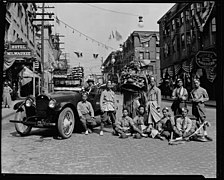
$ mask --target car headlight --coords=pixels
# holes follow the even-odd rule
[[[56,104],[56,100],[52,99],[49,101],[49,106],[50,108],[54,108]]]
[[[26,107],[31,107],[31,106],[33,102],[31,99],[27,99],[25,102]]]

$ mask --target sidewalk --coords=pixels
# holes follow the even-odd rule
[[[206,102],[205,101],[205,105],[209,107],[216,107],[216,101],[214,100],[210,100]],[[162,97],[162,100],[173,101],[172,98],[168,97],[166,98]],[[187,104],[192,104],[191,101],[187,101]]]
[[[13,101],[12,102],[12,103],[10,107],[11,108],[6,108],[2,105],[1,111],[2,119],[6,118],[14,114],[15,112],[15,110],[13,108],[16,103],[21,101],[23,100],[15,100]]]

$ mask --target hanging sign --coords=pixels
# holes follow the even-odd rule
[[[216,53],[215,53],[211,51],[199,51],[196,55],[196,62],[199,67],[203,68],[212,67],[216,66],[217,60],[217,58]]]
[[[6,55],[10,57],[12,56],[16,57],[14,56],[19,57],[29,57],[29,59],[32,55],[32,50],[28,48],[28,47],[27,43],[25,43],[20,39],[18,39],[14,42],[9,44],[9,49],[7,49]]]

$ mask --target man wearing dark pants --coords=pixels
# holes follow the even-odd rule
[[[115,94],[113,90],[112,92],[112,85],[111,81],[108,81],[106,90],[103,91],[100,98],[100,106],[102,114],[101,117],[101,122],[100,135],[103,136],[103,132],[104,124],[107,120],[109,115],[113,127],[114,129],[115,117]]]
[[[97,124],[94,118],[94,111],[90,102],[87,101],[87,95],[88,94],[84,93],[82,95],[82,101],[80,101],[77,105],[77,109],[80,119],[81,122],[85,130],[85,134],[87,135],[92,132],[92,128],[97,125]]]

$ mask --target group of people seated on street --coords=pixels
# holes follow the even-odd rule
[[[190,140],[194,138],[193,133],[205,122],[204,101],[208,101],[208,96],[206,90],[200,86],[200,81],[197,79],[194,80],[195,88],[191,91],[192,101],[192,113],[195,117],[195,121],[191,119],[188,114],[189,110],[186,104],[186,100],[188,95],[186,90],[183,86],[182,80],[178,79],[178,86],[174,91],[172,96],[174,100],[174,102],[171,108],[174,112],[174,116],[172,116],[169,108],[167,107],[162,108],[162,115],[160,111],[161,97],[160,89],[156,86],[154,77],[150,77],[150,87],[144,96],[148,99],[145,104],[139,103],[134,117],[131,117],[128,108],[124,107],[122,111],[122,116],[116,119],[115,94],[112,88],[112,82],[108,80],[106,88],[101,94],[100,101],[101,116],[100,125],[100,131],[99,135],[103,137],[104,127],[109,118],[113,129],[112,134],[121,138],[127,138],[131,136],[138,139],[145,137],[156,138],[162,140],[168,140],[168,141],[179,138]],[[85,134],[87,135],[92,132],[94,127],[97,126],[92,105],[87,101],[89,90],[88,88],[82,95],[82,101],[78,102],[77,108],[80,120],[85,130]],[[200,131],[202,140],[206,138],[206,141],[212,141],[212,139],[207,135],[206,126],[203,126],[203,131]]]

